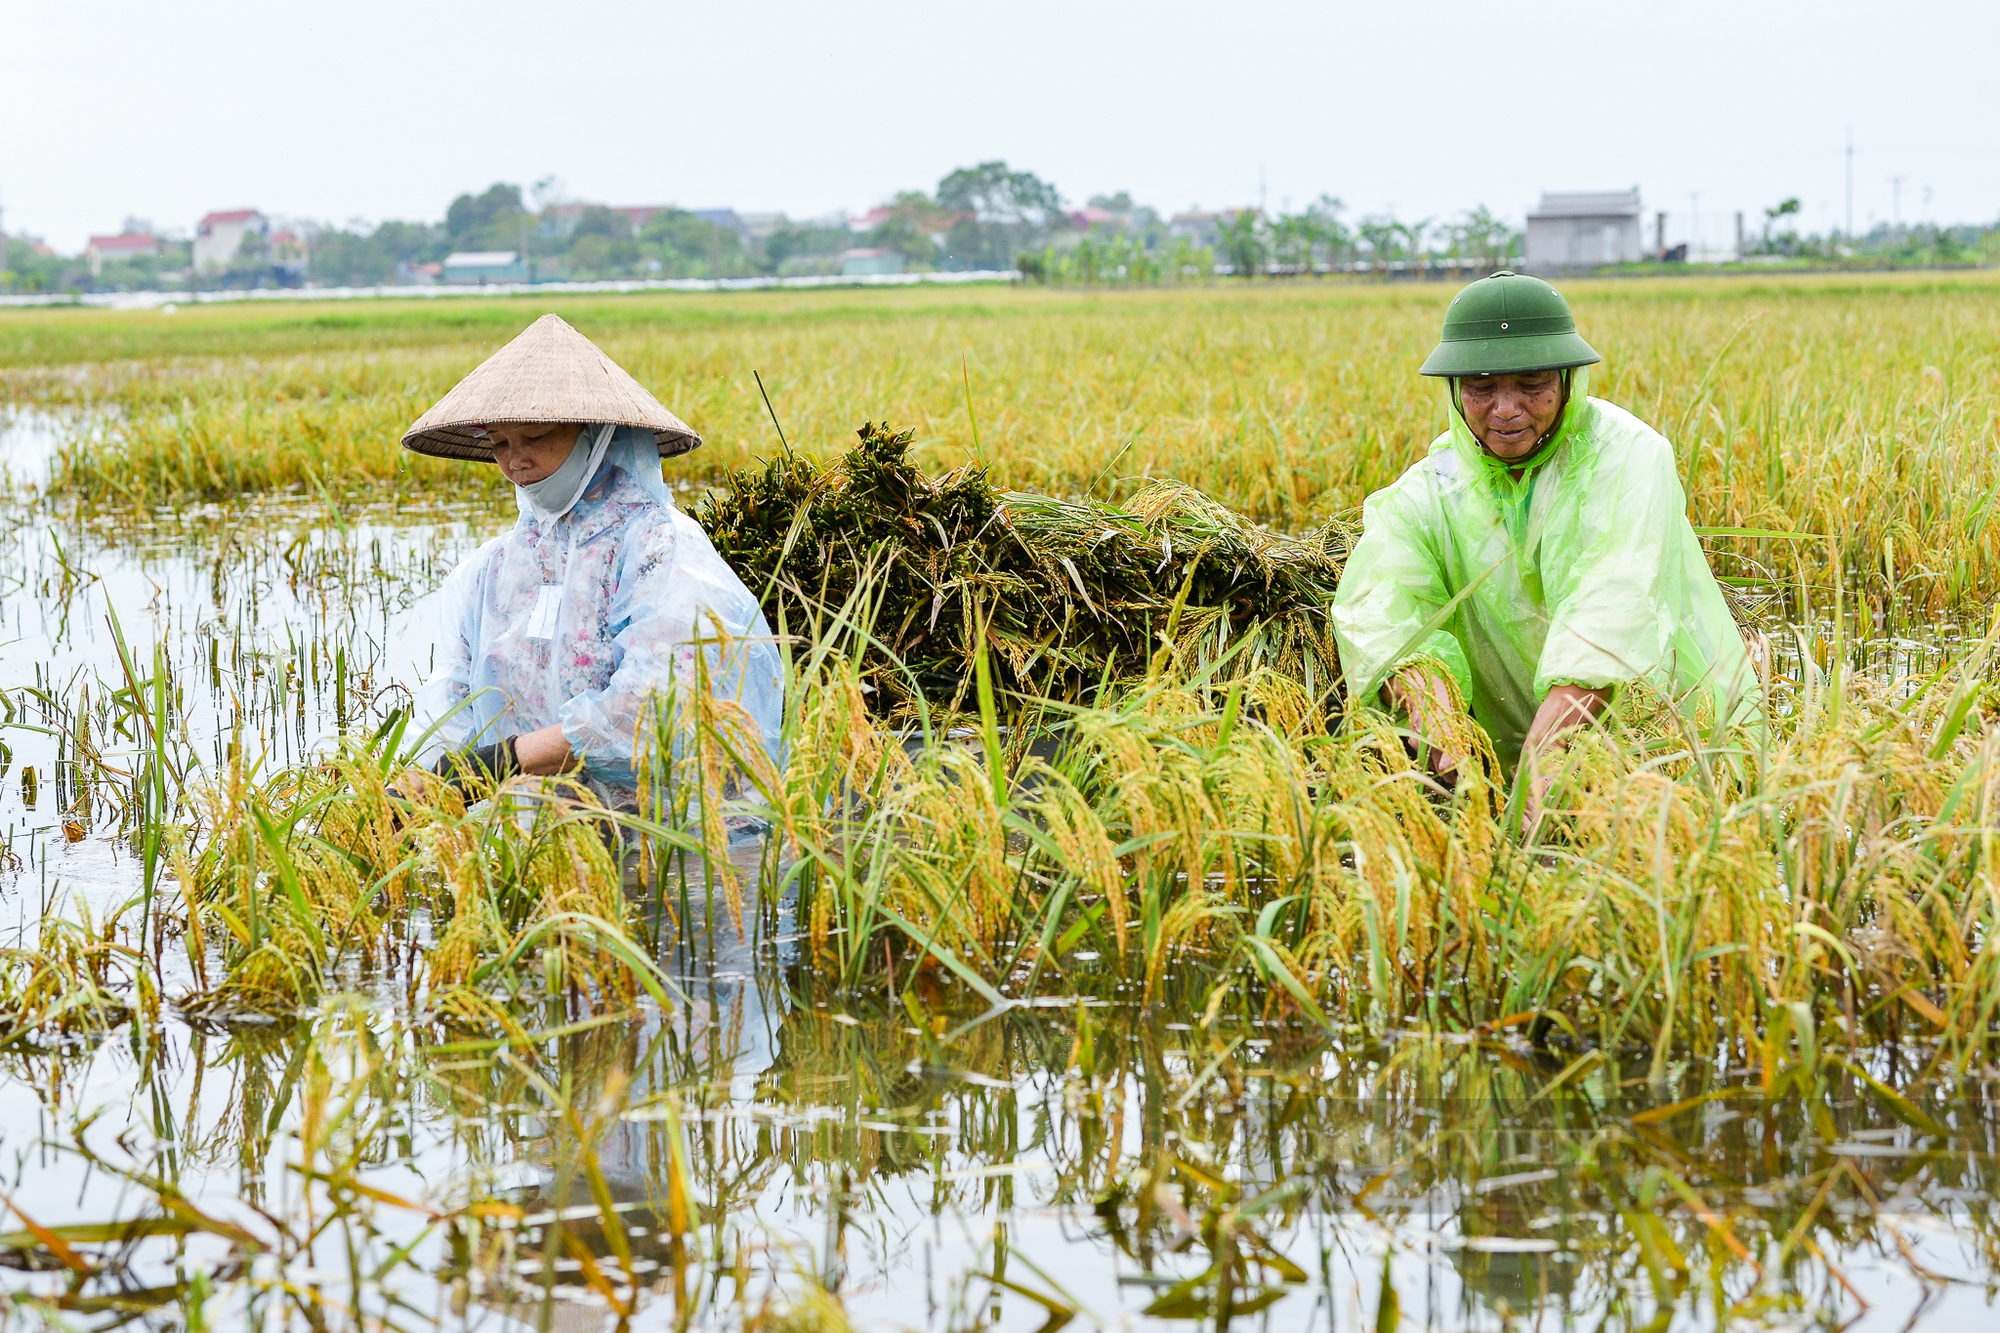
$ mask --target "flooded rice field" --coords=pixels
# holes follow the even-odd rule
[[[10,1324],[72,1328],[389,1329],[1236,1327],[1282,1329],[1982,1328],[1996,1319],[1996,1123],[1983,1064],[1911,1087],[1926,1039],[1912,1023],[1905,1048],[1863,1048],[1800,1019],[1790,1062],[1652,1057],[1552,1043],[1530,1013],[1429,1033],[1348,1022],[1311,1004],[1253,1003],[1198,968],[1130,982],[1113,958],[1070,944],[1059,982],[991,988],[885,947],[832,969],[818,964],[794,883],[727,912],[710,870],[679,860],[675,909],[646,942],[665,991],[593,1003],[550,951],[481,1009],[433,984],[413,961],[432,927],[421,911],[382,951],[342,954],[318,997],[289,1015],[191,1005],[224,946],[166,938],[163,905],[185,891],[157,838],[164,791],[305,764],[386,724],[431,665],[437,583],[500,521],[489,510],[342,505],[294,496],[107,524],[17,500],[0,512],[0,945],[8,950],[0,1001],[0,1300]],[[1898,625],[1842,644],[1854,668],[1892,682],[1920,680],[1963,648],[1956,630]],[[16,483],[36,484],[62,423],[20,415],[0,420],[0,460]],[[27,957],[67,959],[62,998],[79,1020],[28,1023]],[[741,876],[784,874],[792,855],[745,837],[729,853]],[[1828,630],[1776,635],[1776,671],[1797,670]]]

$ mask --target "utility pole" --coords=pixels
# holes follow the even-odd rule
[[[1690,255],[1690,262],[1699,262],[1702,249],[1699,230],[1698,191],[1689,191],[1691,212]]]
[[[1890,177],[1892,187],[1892,226],[1890,236],[1890,243],[1892,247],[1897,243],[1900,231],[1900,187],[1903,177],[1899,175]]]
[[[1846,198],[1845,238],[1851,246],[1853,238],[1853,161],[1854,151],[1851,124],[1847,132],[1846,154]]]

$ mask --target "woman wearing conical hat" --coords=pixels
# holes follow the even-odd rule
[[[515,486],[520,517],[511,530],[485,544],[450,575],[443,589],[437,669],[416,696],[417,724],[434,729],[427,754],[447,776],[577,773],[614,806],[633,802],[636,737],[661,705],[701,683],[743,707],[775,760],[782,712],[782,662],[757,602],[693,521],[677,509],[663,481],[660,460],[698,448],[701,439],[583,335],[549,313],[479,367],[412,425],[401,443],[415,452],[497,465]]]

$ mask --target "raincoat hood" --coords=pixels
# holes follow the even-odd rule
[[[1570,437],[1581,431],[1592,410],[1588,392],[1588,372],[1585,367],[1566,371],[1565,403],[1554,427],[1538,447],[1520,459],[1508,460],[1498,457],[1473,435],[1462,411],[1457,377],[1446,381],[1450,410],[1449,443],[1470,469],[1511,490],[1528,482],[1532,473],[1548,462]],[[1524,474],[1518,483],[1512,476],[1517,469]]]

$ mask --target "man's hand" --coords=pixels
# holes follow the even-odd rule
[[[1445,683],[1434,668],[1414,666],[1397,671],[1383,687],[1383,694],[1390,705],[1402,710],[1408,717],[1411,731],[1420,737],[1428,751],[1430,769],[1446,787],[1453,786],[1459,769],[1467,758],[1439,745],[1438,738],[1452,735],[1454,728],[1449,724],[1453,715],[1462,712],[1454,703]]]
[[[1610,703],[1611,691],[1607,688],[1595,689],[1569,684],[1558,684],[1552,687],[1540,706],[1523,745],[1522,758],[1529,776],[1525,828],[1531,831],[1541,822],[1548,792],[1556,776],[1552,766],[1545,769],[1542,760],[1565,745],[1567,733],[1595,719]]]

